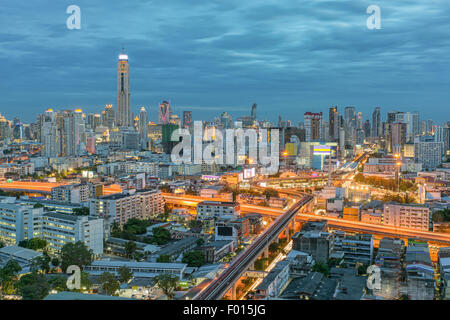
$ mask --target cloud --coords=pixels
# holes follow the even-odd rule
[[[150,121],[157,118],[157,102],[168,98],[177,106],[193,106],[194,118],[219,116],[222,111],[235,112],[237,116],[249,111],[253,102],[258,103],[259,115],[275,122],[279,114],[295,123],[302,120],[304,111],[326,111],[330,105],[338,104],[340,109],[353,104],[368,119],[374,106],[381,105],[384,111],[394,108],[406,110],[419,109],[423,118],[448,119],[450,36],[447,31],[450,25],[450,3],[445,0],[424,1],[418,0],[391,1],[380,0],[375,3],[381,7],[382,30],[366,29],[366,9],[373,1],[270,0],[262,2],[257,0],[239,1],[132,0],[128,1],[42,0],[38,2],[20,0],[3,4],[0,14],[0,51],[3,74],[7,75],[2,83],[1,113],[13,118],[21,108],[23,121],[31,121],[47,107],[80,106],[87,112],[99,112],[101,105],[115,102],[117,56],[123,45],[130,57],[132,97],[131,102],[135,113],[141,105],[149,106]],[[80,5],[82,15],[82,29],[69,31],[66,27],[66,7],[72,4]],[[248,111],[242,109],[247,104]]]

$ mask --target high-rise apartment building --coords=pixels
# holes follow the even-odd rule
[[[429,140],[425,135],[420,137],[416,137],[414,141],[414,155],[416,163],[422,163],[422,169],[433,170],[437,168],[442,162],[443,146],[443,142],[435,142],[432,136]]]
[[[322,112],[318,113],[306,112],[304,115],[305,137],[306,142],[311,142],[316,141],[323,140],[322,132],[323,132],[322,128],[323,124]]]
[[[164,198],[159,190],[148,190],[131,190],[126,193],[116,194],[101,197],[94,199],[90,199],[90,215],[95,217],[104,218],[105,238],[109,237],[111,225],[116,221],[121,227],[131,218],[143,219],[143,220],[152,218],[164,212]]]

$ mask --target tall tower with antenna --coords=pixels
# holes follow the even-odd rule
[[[132,125],[131,121],[130,96],[129,68],[128,57],[127,53],[126,55],[123,48],[122,52],[119,56],[117,78],[118,79],[117,86],[117,111],[116,115],[117,117],[116,121],[118,127],[128,127]]]

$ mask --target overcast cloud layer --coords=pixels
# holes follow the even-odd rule
[[[18,0],[2,2],[0,14],[0,53],[2,60],[0,87],[0,112],[10,118],[18,115],[22,121],[31,122],[48,107],[59,109],[81,107],[86,113],[97,112],[107,103],[116,104],[116,58],[124,46],[130,58],[132,111],[143,105],[147,107],[150,120],[155,121],[157,116],[157,103],[164,99],[171,100],[176,112],[192,109],[194,119],[209,119],[226,110],[235,117],[250,113],[251,103],[258,103],[258,118],[275,121],[279,114],[295,123],[302,121],[304,111],[327,111],[331,105],[338,105],[342,112],[345,106],[351,105],[363,111],[364,118],[369,118],[374,107],[381,106],[383,115],[389,110],[420,111],[422,119],[432,118],[439,122],[449,119],[450,77],[450,1],[446,0],[329,0],[151,0],[104,1],[100,0]],[[68,30],[66,26],[66,8],[73,4],[80,6],[82,15],[81,30]],[[371,3],[381,7],[381,30],[370,30],[366,28],[367,8]]]

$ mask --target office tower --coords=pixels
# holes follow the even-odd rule
[[[443,146],[443,142],[435,142],[433,137],[429,138],[429,137],[424,136],[422,137],[416,137],[414,140],[414,154],[416,163],[422,163],[422,169],[433,170],[437,168],[442,162]]]
[[[95,130],[95,128],[101,124],[101,115],[99,114],[95,114],[89,113],[87,119],[87,123],[88,127],[94,130]]]
[[[118,70],[117,96],[117,123],[116,121],[118,127],[127,127],[132,125],[132,121],[130,106],[130,93],[129,70],[128,55],[123,53],[119,55]]]
[[[257,104],[255,103],[252,105],[251,116],[254,119],[252,120],[256,120],[257,116],[256,114],[257,110]]]
[[[221,116],[221,123],[224,129],[231,128],[232,120],[232,116],[226,112],[223,112]]]
[[[403,147],[406,143],[407,133],[407,125],[403,123],[390,123],[390,135],[391,133],[390,140],[390,149],[392,153],[401,153]]]
[[[381,122],[380,107],[376,107],[373,113],[372,114],[372,137],[379,137],[381,132]]]
[[[322,116],[322,112],[318,113],[305,112],[304,117],[304,123],[306,132],[305,133],[305,138],[306,142],[318,141],[323,139],[322,132],[323,121]]]
[[[192,111],[183,111],[183,127],[186,128],[191,128],[192,124]]]
[[[177,141],[172,141],[172,136],[173,132],[180,128],[179,127],[179,126],[175,124],[166,124],[162,125],[162,141],[163,149],[165,153],[170,154],[172,150],[172,148],[179,142]]]
[[[370,137],[371,133],[371,125],[369,120],[367,119],[365,123],[364,124],[363,128],[365,135],[366,138]]]
[[[427,121],[423,120],[421,120],[420,123],[420,134],[422,135],[426,135],[427,131]]]
[[[401,113],[398,111],[389,111],[387,114],[387,121],[385,122],[389,123],[393,123],[396,122],[396,117],[398,113]]]
[[[116,120],[115,110],[111,104],[107,105],[106,105],[105,109],[102,112],[102,124],[108,128],[111,129],[115,126]]]
[[[332,106],[334,107],[329,108],[329,140],[334,141],[336,141],[338,137],[338,127],[339,129],[338,121],[339,123],[338,117],[339,115],[337,110],[337,106]]]
[[[356,129],[359,129],[357,130],[363,129],[363,117],[361,112],[359,112],[357,113],[356,122]]]
[[[419,134],[420,130],[419,121],[419,116],[417,112],[398,112],[395,118],[395,122],[401,123],[405,123],[407,126],[407,139],[408,143],[413,141],[415,136]]]
[[[158,123],[161,124],[169,124],[170,118],[170,117],[172,114],[170,103],[171,102],[165,101],[164,101],[160,104],[159,104]]]
[[[346,107],[345,108],[344,114],[345,116],[345,124],[347,128],[356,128],[356,117],[355,108],[350,106]]]
[[[450,151],[450,122],[446,122],[444,125],[443,130],[443,144],[444,154],[446,154],[447,156],[449,149]]]
[[[427,133],[428,135],[432,135],[433,133],[433,129],[434,121],[431,119],[430,118],[427,122]]]
[[[143,140],[147,139],[148,125],[148,115],[146,110],[144,106],[140,109],[139,118],[139,126],[140,139]]]

